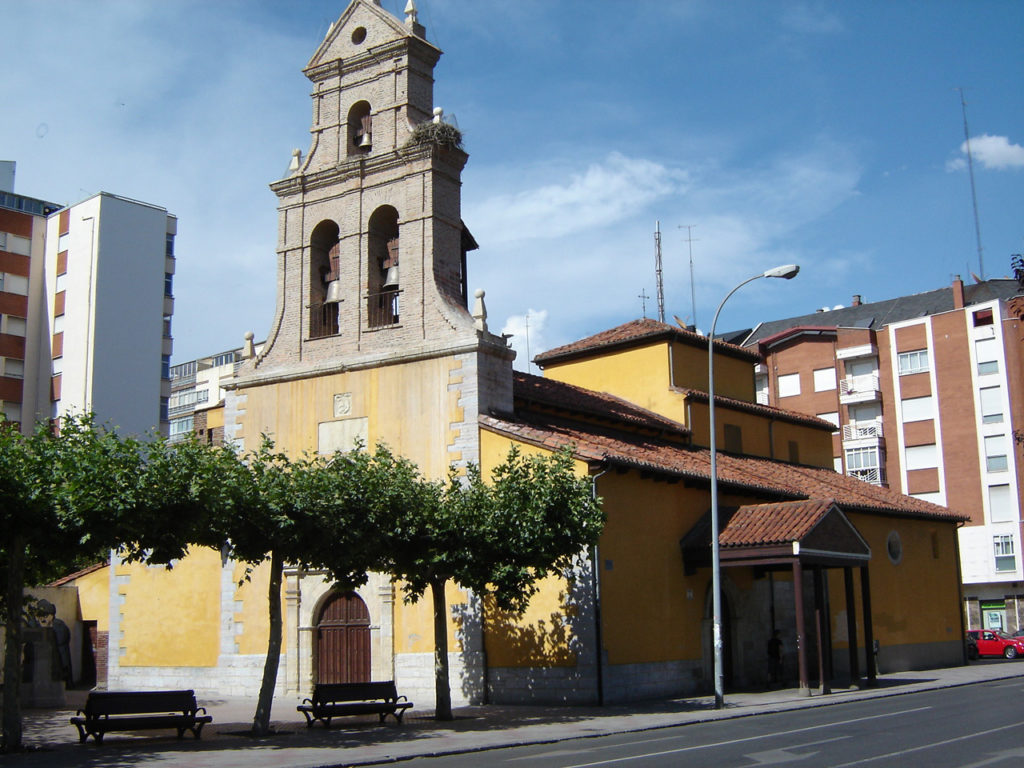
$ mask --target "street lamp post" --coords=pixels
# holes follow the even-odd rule
[[[713,344],[717,320],[724,304],[739,288],[757,279],[770,277],[788,279],[794,278],[799,271],[799,265],[782,265],[747,279],[735,286],[723,299],[716,310],[709,335],[708,356],[708,378],[710,445],[712,589],[713,625],[713,671],[715,687],[715,709],[721,709],[724,704],[724,678],[722,653],[721,588],[719,537],[717,460],[714,381],[714,359]]]

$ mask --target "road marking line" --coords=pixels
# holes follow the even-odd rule
[[[850,766],[860,765],[882,759],[905,755],[978,737],[987,735],[1011,728],[1015,728],[1024,725],[1024,722],[997,727],[985,731],[972,733],[938,742],[895,752],[890,753],[833,766],[833,768],[847,768]]]
[[[832,727],[845,725],[934,709],[930,706],[926,706],[888,713],[857,718],[773,733],[741,738],[707,744],[693,745],[676,749],[593,762],[568,766],[564,768],[584,768],[653,757],[657,757],[685,752],[722,746],[727,746],[755,740],[784,736]],[[618,746],[629,746],[627,743]]]

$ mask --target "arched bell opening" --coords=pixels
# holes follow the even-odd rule
[[[314,229],[310,239],[309,288],[309,338],[320,338],[338,334],[339,304],[342,300],[341,291],[339,253],[339,227],[334,221],[326,220],[319,223]]]
[[[373,146],[371,106],[367,101],[357,101],[349,110],[347,122],[347,156],[354,156],[369,153]]]
[[[400,289],[399,262],[399,212],[391,206],[381,206],[370,216],[367,243],[367,266],[368,326],[372,328],[392,325],[399,322],[399,308],[398,304]]]

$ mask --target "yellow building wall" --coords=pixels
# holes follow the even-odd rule
[[[129,581],[118,588],[118,593],[127,596],[121,608],[122,647],[127,650],[120,660],[122,666],[184,666],[211,667],[216,665],[219,651],[221,561],[219,551],[197,547],[170,570],[163,567],[137,564],[122,564],[115,567],[115,576],[129,576]]]
[[[861,514],[848,514],[849,519],[869,544],[872,552],[869,573],[874,634],[884,650],[886,645],[920,644],[955,641],[961,638],[961,609],[959,597],[956,526],[952,524],[900,518],[887,518]],[[841,571],[832,569],[829,573],[829,593],[834,619],[833,640],[836,647],[846,648],[845,603],[844,581]],[[898,531],[902,545],[902,560],[894,565],[887,553],[887,539],[891,530]],[[858,643],[863,647],[863,616],[859,573],[855,578]]]
[[[748,402],[755,402],[755,397],[753,363],[748,360],[741,360],[718,352],[715,357],[714,366],[715,384],[716,394]],[[676,342],[672,342],[673,373],[672,383],[677,387],[693,389],[708,392],[708,362],[706,349]]]
[[[609,393],[683,423],[682,398],[670,390],[668,345],[663,341],[648,345],[608,352],[599,356],[559,363],[547,364],[544,369],[544,377],[600,392]]]
[[[263,654],[267,652],[269,637],[269,616],[268,593],[270,574],[269,559],[250,570],[245,564],[240,563],[236,564],[233,577],[237,586],[233,600],[241,602],[241,609],[234,614],[234,621],[242,624],[242,632],[236,636],[237,650],[239,654]],[[287,650],[289,633],[285,623],[285,629],[282,634],[282,654]],[[285,586],[282,582],[281,591],[281,602],[283,621],[286,613],[285,604]]]
[[[634,472],[623,474],[609,472],[598,479],[598,489],[609,519],[599,544],[599,572],[602,601],[603,642],[610,665],[702,658],[701,621],[709,570],[686,577],[678,543],[707,509],[708,495],[705,491],[685,488],[682,483],[653,482]]]
[[[247,397],[240,420],[246,449],[256,449],[261,434],[266,433],[274,439],[277,448],[292,455],[318,451],[318,424],[349,419],[367,419],[367,446],[372,449],[378,442],[386,443],[393,451],[414,461],[426,477],[439,478],[446,476],[450,462],[460,459],[459,455],[447,451],[456,438],[451,425],[463,421],[463,410],[458,404],[458,392],[449,390],[449,385],[457,381],[461,363],[452,356],[249,387],[241,392]],[[334,395],[351,393],[351,410],[343,416],[335,416]]]
[[[394,633],[395,653],[430,653],[434,651],[433,616],[433,604],[430,588],[416,603],[406,603],[400,582],[396,587],[397,595],[395,604]],[[448,581],[445,592],[448,609],[448,652],[462,651],[461,631],[462,627],[460,618],[467,603],[467,593],[453,582]]]
[[[97,631],[102,632],[109,631],[110,566],[106,566],[76,579],[73,583],[78,591],[79,610],[84,621],[96,621]]]

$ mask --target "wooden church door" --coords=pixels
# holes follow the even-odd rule
[[[370,625],[368,609],[362,599],[354,593],[338,593],[331,596],[323,607],[317,626],[317,683],[370,682]]]

